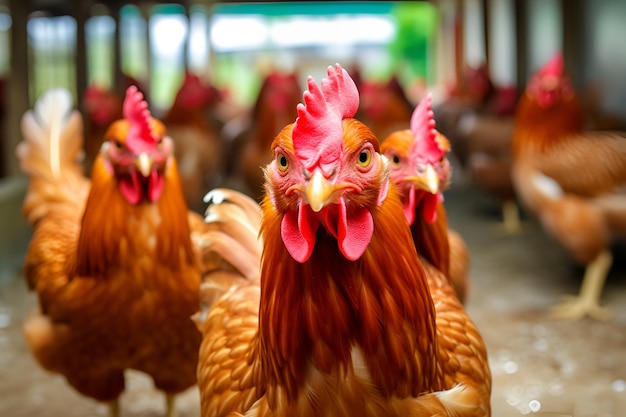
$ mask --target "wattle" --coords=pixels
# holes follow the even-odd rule
[[[125,176],[120,179],[120,190],[123,196],[129,203],[134,205],[139,203],[142,198],[142,192],[140,183],[136,172],[133,171],[129,176]]]

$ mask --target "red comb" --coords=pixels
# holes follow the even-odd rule
[[[558,52],[541,68],[540,72],[542,76],[553,76],[559,78],[563,75],[564,65],[562,53]]]
[[[293,126],[292,135],[295,153],[306,169],[311,170],[318,164],[325,172],[325,167],[337,160],[342,149],[343,141],[342,120],[355,115],[359,105],[359,97],[357,88],[349,74],[337,63],[334,68],[330,65],[327,70],[328,78],[321,81],[321,87],[318,87],[311,75],[307,78],[308,90],[303,93],[304,104],[300,103],[297,107],[298,116]]]
[[[141,150],[147,146],[151,146],[157,143],[157,139],[154,134],[150,126],[151,115],[147,103],[143,98],[143,95],[134,84],[127,89],[123,107],[123,117],[128,120],[130,125],[125,144],[133,150]]]
[[[420,102],[413,112],[410,124],[410,128],[414,138],[415,138],[413,151],[423,158],[425,157],[432,162],[438,161],[445,153],[437,141],[437,135],[435,125],[434,114],[432,110],[432,94],[429,92]]]

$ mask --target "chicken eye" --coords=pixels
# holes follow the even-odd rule
[[[359,154],[357,160],[357,164],[362,167],[368,167],[370,163],[372,158],[371,151],[368,149],[363,149]]]
[[[400,160],[399,156],[395,155],[393,155],[391,159],[391,160],[394,165],[398,165],[400,164]]]
[[[278,154],[276,158],[278,167],[281,171],[285,171],[288,167],[288,160],[286,156],[284,154],[280,153],[281,154]]]

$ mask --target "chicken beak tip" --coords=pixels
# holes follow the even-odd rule
[[[333,191],[333,187],[324,177],[320,171],[315,171],[312,177],[306,187],[305,190],[306,197],[309,205],[314,212],[319,212],[327,203],[329,198]]]
[[[152,162],[149,156],[145,153],[141,153],[138,157],[136,161],[136,166],[140,173],[145,177],[149,177],[150,173],[152,169]]]

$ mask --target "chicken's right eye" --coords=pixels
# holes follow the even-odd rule
[[[399,156],[395,155],[394,156],[393,154],[392,161],[394,165],[398,165],[400,164],[400,160]]]
[[[288,167],[288,160],[286,156],[284,154],[280,153],[281,154],[278,154],[276,158],[278,167],[281,171],[285,171]]]

